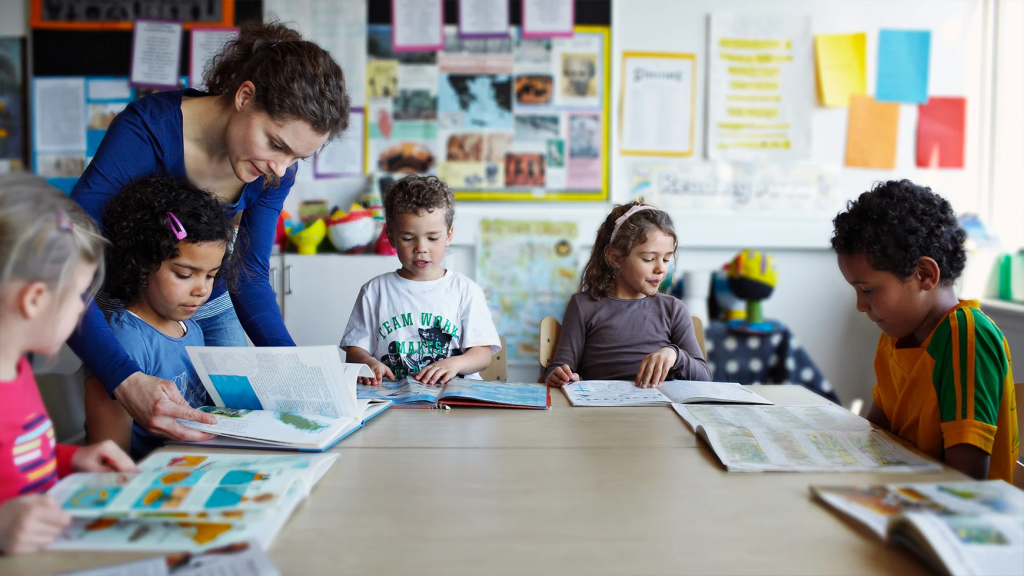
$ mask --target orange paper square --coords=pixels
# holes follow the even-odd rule
[[[850,101],[845,165],[850,167],[894,169],[895,165],[899,112],[899,103],[877,103],[873,97],[864,95],[850,95]]]

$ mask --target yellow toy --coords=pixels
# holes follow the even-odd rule
[[[730,321],[730,327],[760,332],[768,332],[772,330],[771,324],[765,322],[762,313],[761,302],[771,295],[778,280],[773,256],[759,251],[746,250],[739,253],[728,265],[727,273],[730,288],[735,296],[748,302],[746,319]]]
[[[318,246],[326,235],[327,228],[323,220],[319,219],[303,228],[300,228],[289,235],[290,240],[298,249],[299,255],[311,255],[315,254]]]

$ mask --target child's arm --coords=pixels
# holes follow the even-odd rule
[[[14,555],[35,552],[52,543],[61,532],[71,521],[71,517],[59,508],[58,504],[49,496],[42,494],[31,494],[7,500],[0,508],[0,554]]]
[[[119,402],[111,398],[97,378],[91,377],[85,382],[85,421],[88,438],[90,444],[111,440],[124,452],[130,452],[132,427],[133,419]]]
[[[670,341],[676,354],[673,362],[670,367],[670,372],[683,380],[704,381],[712,381],[713,375],[709,366],[698,344],[691,316],[684,303],[679,300],[675,300],[676,305],[673,310],[670,319]],[[644,359],[638,372],[637,379],[638,385],[645,380],[641,379],[644,363],[648,363],[649,356]],[[652,382],[649,378],[646,382]],[[662,382],[658,381],[656,385]]]
[[[447,358],[430,364],[412,376],[423,383],[431,385],[445,383],[459,374],[473,374],[487,368],[491,360],[491,351],[490,346],[476,346],[468,349],[461,355]]]
[[[564,314],[557,348],[554,355],[545,372],[545,383],[549,386],[560,387],[572,381],[579,381],[581,376],[577,373],[586,343],[586,326],[577,298],[589,298],[584,294],[577,294],[570,298]]]
[[[641,362],[638,370],[635,382],[636,386],[645,388],[650,387],[655,387],[663,383],[668,374],[677,363],[678,356],[685,353],[673,347],[666,347],[644,357]]]
[[[980,448],[971,444],[964,443],[947,448],[944,453],[944,460],[947,465],[964,473],[978,480],[984,480],[988,478],[991,455]]]
[[[392,380],[396,380],[395,376],[389,368],[370,354],[368,351],[358,346],[348,346],[346,349],[346,362],[366,364],[374,373],[374,378],[360,377],[359,380],[360,384],[380,385],[384,376]]]
[[[99,443],[94,443],[89,446],[79,448],[75,451],[71,461],[71,469],[75,472],[138,472],[139,470],[127,453],[120,448],[111,440],[106,440]]]

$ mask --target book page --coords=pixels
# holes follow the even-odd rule
[[[633,382],[623,381],[610,381],[592,380],[574,382],[564,385],[562,389],[568,399],[573,406],[607,407],[612,406],[651,406],[667,404],[672,402],[656,388],[639,388]]]
[[[333,417],[262,410],[252,410],[203,406],[200,410],[218,416],[218,423],[211,425],[180,419],[179,423],[187,427],[217,435],[229,436],[246,439],[259,440],[300,447],[313,448],[321,448],[327,445],[344,429],[359,422],[355,417]]]
[[[165,557],[150,558],[143,560],[67,573],[63,576],[168,576],[172,574],[176,576],[280,576],[280,573],[258,543],[254,542],[240,542],[227,546],[211,549],[204,553],[194,554],[188,552],[172,554]]]
[[[899,541],[903,538],[911,539],[940,561],[948,573],[960,575],[978,576],[998,574],[1024,574],[1024,517],[992,514],[978,515],[940,515],[929,512],[909,512],[893,521],[890,527],[891,540]]]
[[[942,470],[940,465],[914,453],[884,432],[872,428],[868,422],[837,406],[685,406],[673,403],[673,407],[681,416],[685,411],[697,422],[708,442],[729,471],[754,472],[758,471],[829,472],[852,471],[905,471]]]
[[[442,392],[442,387],[423,384],[411,377],[406,377],[396,381],[384,380],[380,386],[357,385],[356,390],[357,397],[361,400],[367,399],[380,400],[391,400],[394,404],[427,403],[435,405]]]
[[[456,378],[449,381],[445,386],[439,399],[466,399],[489,403],[501,404],[513,406],[525,406],[543,408],[547,407],[548,394],[546,385],[535,383],[523,383],[501,382],[461,379]]]
[[[304,347],[186,347],[189,356],[211,398],[217,406],[241,409],[264,410],[343,417],[359,417],[355,389],[357,376],[372,376],[372,371],[363,364],[342,364],[339,350],[332,346],[308,346]]]
[[[686,404],[696,402],[741,403],[770,405],[774,403],[737,383],[709,382],[675,380],[663,382],[657,389],[674,403]]]
[[[270,455],[246,453],[242,454],[218,453],[203,453],[168,451],[161,451],[152,454],[137,465],[143,471],[170,471],[193,470],[207,471],[218,470],[236,470],[285,471],[299,478],[305,485],[307,492],[322,478],[339,457],[339,454],[316,454]]]

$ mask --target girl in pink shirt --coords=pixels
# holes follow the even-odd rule
[[[36,551],[50,544],[71,519],[45,492],[62,476],[75,471],[136,471],[133,461],[111,441],[83,447],[56,444],[53,428],[38,392],[27,353],[54,355],[76,326],[84,308],[101,281],[104,241],[91,219],[72,200],[36,177],[21,175],[0,176],[0,554],[15,554]]]

